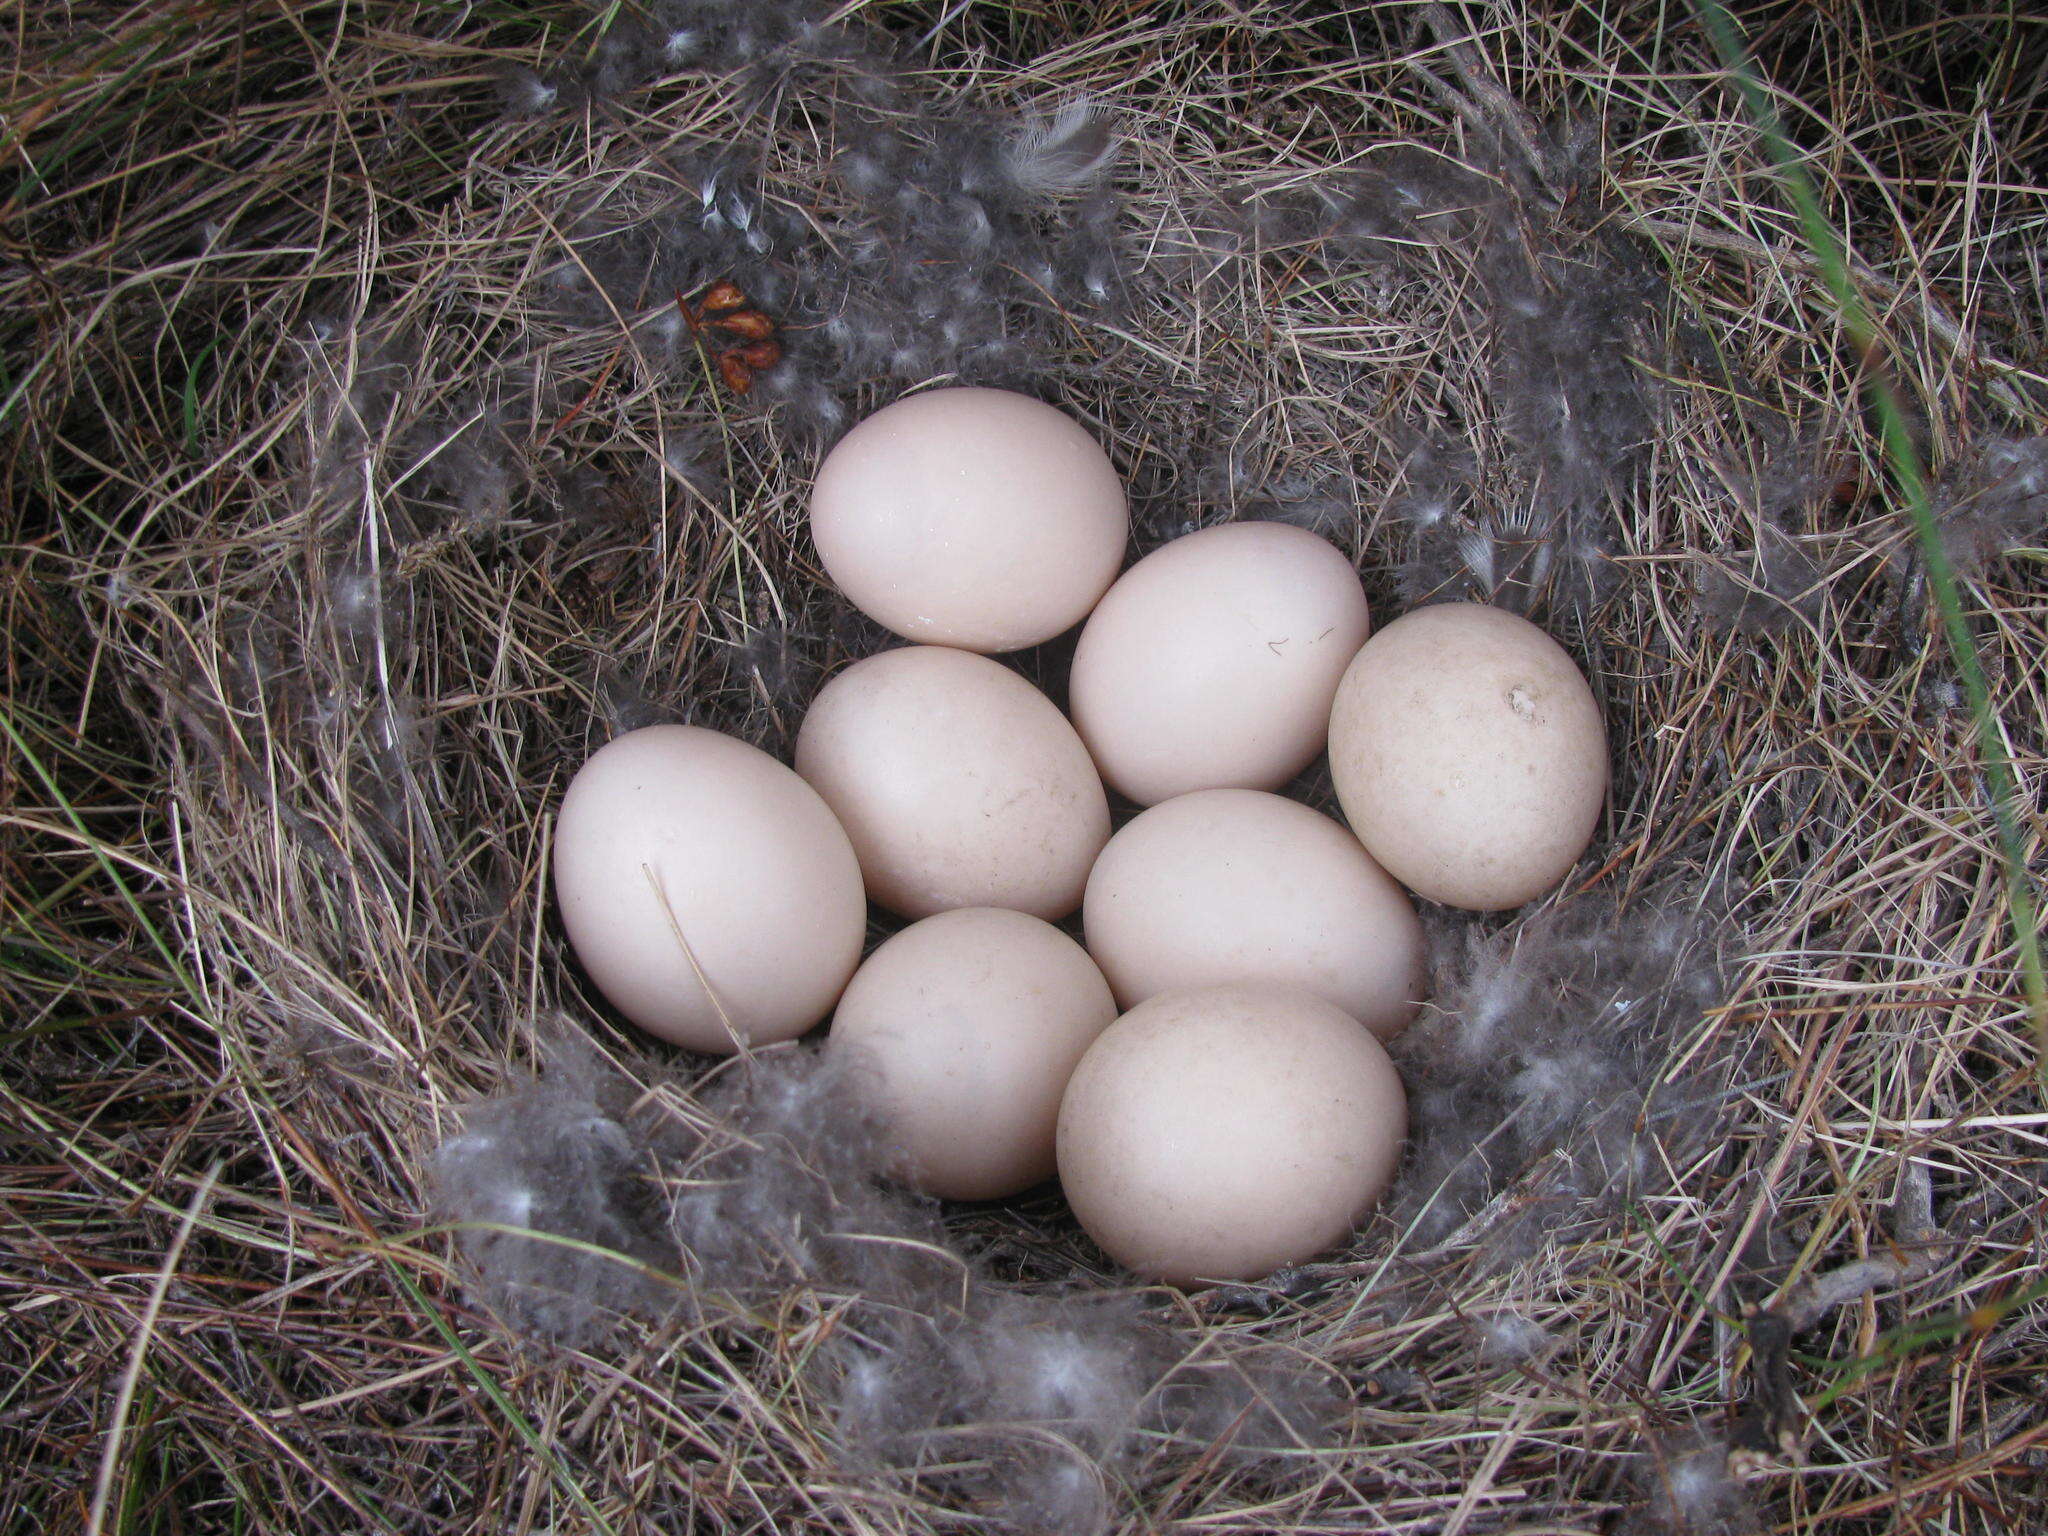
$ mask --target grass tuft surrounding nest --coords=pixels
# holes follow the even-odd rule
[[[0,223],[0,621],[0,1128],[0,1531],[749,1531],[1998,1532],[2039,1528],[2048,1426],[2042,1033],[2007,895],[2039,875],[2048,642],[2048,30],[2019,12],[1764,3],[1739,19],[1791,155],[1844,246],[1856,326],[1709,29],[1671,6],[1313,7],[370,0],[140,7],[82,2],[10,12]],[[815,687],[884,637],[821,584],[802,526],[817,453],[859,415],[933,378],[1026,389],[1087,422],[1133,487],[1134,550],[1233,517],[1301,522],[1355,554],[1377,608],[1472,595],[1534,614],[1586,664],[1611,722],[1615,793],[1592,853],[1556,896],[1506,918],[1440,917],[1437,1002],[1405,1047],[1421,1133],[1400,1193],[1343,1254],[1191,1299],[1127,1286],[1051,1197],[946,1209],[898,1193],[862,1120],[800,1050],[713,1068],[622,1028],[569,962],[544,879],[549,821],[569,773],[616,731],[687,718],[785,753]],[[1955,634],[1974,645],[2015,780],[2010,878]],[[1924,461],[1935,546],[1962,582],[1949,624],[1893,464]],[[1057,690],[1058,643],[1018,664]],[[1887,449],[1872,386],[1900,405]]]

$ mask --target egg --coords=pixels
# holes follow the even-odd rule
[[[1142,806],[1212,787],[1279,788],[1322,752],[1331,700],[1344,669],[1369,634],[1369,608],[1356,572],[1341,552],[1313,533],[1277,522],[1248,522],[1210,528],[1175,540],[1139,561],[1111,587],[1083,628],[1072,665],[1069,709],[1107,784]]]
[[[1089,869],[1110,833],[1106,795],[1086,750],[1060,710],[1025,679],[987,657],[949,648],[914,646],[881,653],[848,667],[822,688],[799,730],[795,767],[836,813],[851,839],[872,898],[896,913],[915,918],[958,907],[999,906],[1054,921],[1078,907]]]
[[[1383,629],[1361,649],[1342,680],[1330,717],[1330,767],[1343,812],[1361,841],[1387,871],[1426,899],[1476,911],[1504,910],[1527,903],[1559,882],[1586,849],[1597,826],[1609,778],[1603,721],[1587,681],[1563,647],[1524,618],[1485,605],[1455,602],[1414,610]]]
[[[893,1143],[901,1150],[908,1182],[936,1197],[977,1200],[1013,1195],[1053,1174],[1055,1128],[1062,1092],[1083,1051],[1112,1023],[1117,1011],[1107,982],[1079,944],[1044,921],[1013,911],[967,907],[923,919],[883,943],[858,970],[834,1013],[826,1054],[852,1071],[877,1107]]]
[[[829,1012],[860,959],[868,909],[853,846],[824,801],[790,769],[746,743],[706,729],[658,724],[618,736],[583,763],[565,792],[553,835],[553,877],[559,910],[572,947],[596,987],[632,1022],[659,1037],[699,1051],[722,1053],[800,1035]]]
[[[1336,1005],[1386,1040],[1407,1027],[1423,994],[1423,933],[1411,899],[1343,826],[1306,806],[1260,790],[1214,789],[1179,796],[1147,809],[1113,835],[1090,873],[1082,905],[1086,942],[1124,1009],[1159,993],[1245,980],[1297,985]]]
[[[1406,1098],[1400,1079],[1380,1041],[1334,1005],[1298,989],[1262,982],[1158,994],[1122,1016],[1089,1047],[1067,1086],[1057,1121],[1057,1163],[1068,1199],[1083,1228],[1110,1256],[1139,1275],[1180,1285],[1256,1278],[1342,1243],[1391,1182],[1406,1133]]]
[[[890,629],[910,639],[984,652],[1005,652],[1041,643],[1081,622],[1118,573],[1128,537],[1128,512],[1123,486],[1103,449],[1077,421],[1031,397],[987,388],[948,388],[903,398],[862,421],[832,449],[818,471],[811,500],[811,529],[821,564],[851,602]]]

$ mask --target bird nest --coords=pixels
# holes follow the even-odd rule
[[[2029,861],[2039,861],[2048,454],[2043,248],[2046,33],[2023,17],[1919,6],[1717,8],[824,5],[802,0],[115,6],[18,13],[0,313],[6,523],[0,946],[6,1129],[1,1528],[283,1532],[1303,1531],[1593,1533],[2027,1529],[2041,1517],[2043,1005]],[[821,579],[803,525],[819,453],[860,415],[934,379],[1025,390],[1085,422],[1130,486],[1136,554],[1200,525],[1263,518],[1309,526],[1355,557],[1378,615],[1456,595],[1529,613],[1585,666],[1610,724],[1614,790],[1591,852],[1551,898],[1506,916],[1434,915],[1432,1004],[1400,1047],[1416,1135],[1396,1192],[1344,1250],[1254,1283],[1184,1296],[1116,1273],[1050,1192],[988,1207],[934,1205],[881,1180],[875,1131],[803,1045],[712,1064],[624,1027],[572,963],[544,875],[551,817],[574,767],[615,732],[666,719],[715,726],[782,756],[822,679],[886,639]],[[1010,660],[1060,697],[1059,641]]]

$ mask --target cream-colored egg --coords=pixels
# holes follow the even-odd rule
[[[1123,486],[1103,449],[1082,426],[1055,408],[1024,395],[984,388],[949,388],[906,397],[863,420],[832,449],[818,471],[810,506],[813,536],[824,570],[855,605],[892,630],[913,640],[986,652],[1005,652],[1044,642],[1081,621],[1116,576],[1127,544],[1128,514]]]
[[[1484,605],[1457,602],[1413,610],[1372,637],[1344,676],[1330,716],[1331,769],[1339,800],[1355,833],[1385,869],[1426,899],[1471,910],[1501,910],[1523,905],[1557,884],[1586,849],[1598,823],[1608,781],[1607,743],[1600,713],[1584,676],[1563,648],[1528,620]]]
[[[1254,980],[1299,986],[1339,1006],[1386,1040],[1407,1027],[1423,993],[1423,934],[1412,901],[1348,831],[1327,816],[1276,795],[1255,790],[1215,789],[1175,797],[1142,813],[1112,836],[1090,874],[1082,908],[1088,947],[1125,1009],[1164,992]]]
[[[1086,951],[1059,930],[1023,913],[986,908],[952,910],[922,920],[885,942],[858,970],[835,1011],[826,1051],[856,1073],[863,1092],[872,1094],[911,1184],[937,1197],[980,1200],[1015,1194],[1053,1175],[1055,1128],[1061,1096],[1078,1060],[1117,1015],[1110,989]]]
[[[1344,669],[1369,632],[1368,606],[1356,572],[1340,551],[1311,532],[1280,523],[1248,522],[1206,529],[1171,542],[1132,566],[1102,598],[1081,634],[1072,667],[1069,702],[1075,724],[1110,786],[1144,806],[1212,786],[1277,789],[1323,750],[1330,702]]]
[[[846,834],[820,797],[791,770],[750,745],[706,729],[659,724],[621,735],[594,754],[572,778],[553,831],[553,875],[559,909],[572,946],[593,982],[629,1020],[660,1037],[703,1052],[731,1053],[740,1039],[760,1045],[800,1035],[829,1012],[860,958],[868,912],[857,860]]]
[[[1400,1079],[1380,1041],[1337,1007],[1298,989],[1261,983],[1155,995],[1117,1020],[1084,1054],[1061,1103],[1057,1140],[1059,1176],[1081,1225],[1109,1255],[1142,1276],[1179,1284],[1256,1278],[1342,1243],[1391,1182],[1406,1134],[1406,1098]]]
[[[949,648],[918,646],[885,652],[849,666],[822,689],[798,732],[796,768],[835,812],[851,838],[873,899],[903,916],[922,917],[957,907],[1004,907],[1054,921],[1078,907],[1089,869],[1110,833],[1106,795],[1085,748],[1057,707],[1025,679],[987,657]]]

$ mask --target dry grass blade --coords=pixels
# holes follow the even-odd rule
[[[216,1183],[219,1170],[218,1163],[202,1179],[173,1238],[138,1321],[132,1353],[114,1401],[109,1428],[85,1528],[90,1536],[99,1536],[106,1527],[107,1513],[121,1464],[121,1453],[127,1422],[164,1299],[195,1224]]]

